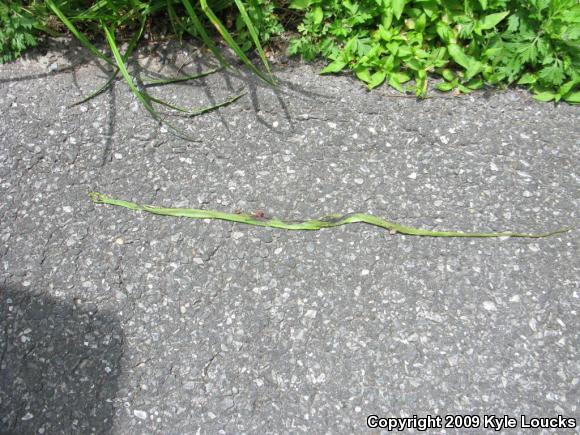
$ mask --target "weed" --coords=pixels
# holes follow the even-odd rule
[[[34,34],[34,27],[37,23],[33,15],[18,3],[10,1],[8,2],[0,2],[0,63],[10,61],[21,55],[27,48],[37,46],[37,41]]]
[[[349,68],[372,89],[385,82],[399,91],[413,91],[419,97],[426,96],[428,73],[436,74],[446,80],[437,86],[439,90],[467,92],[483,87],[487,83],[493,85],[508,85],[515,83],[528,86],[539,100],[546,101],[562,99],[571,103],[579,103],[580,63],[580,4],[577,0],[365,0],[356,2],[348,0],[293,0],[289,7],[304,12],[304,21],[297,27],[300,35],[291,42],[288,52],[310,60],[320,55],[331,61],[322,73],[336,73]],[[415,84],[403,86],[413,78]]]

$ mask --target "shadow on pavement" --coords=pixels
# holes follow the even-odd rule
[[[113,400],[117,392],[124,337],[119,321],[113,314],[99,311],[93,306],[85,306],[79,301],[61,301],[20,286],[2,286],[0,290],[0,433],[20,434],[89,433],[106,433],[111,430],[114,416]]]

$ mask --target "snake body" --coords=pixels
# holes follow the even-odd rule
[[[371,215],[360,213],[332,214],[316,219],[300,221],[288,221],[275,218],[267,218],[259,214],[236,213],[228,213],[215,210],[211,210],[184,208],[167,208],[141,204],[123,200],[111,198],[106,195],[96,192],[90,192],[89,197],[95,204],[105,204],[122,207],[137,211],[143,211],[158,215],[199,219],[215,219],[241,223],[250,225],[291,230],[319,230],[325,228],[331,228],[354,223],[364,223],[383,228],[395,233],[417,236],[440,237],[462,237],[481,238],[504,237],[535,238],[542,238],[566,232],[571,228],[564,228],[544,233],[521,233],[508,231],[500,232],[490,232],[436,231],[406,226]]]

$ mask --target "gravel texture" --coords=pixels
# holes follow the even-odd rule
[[[217,433],[365,433],[368,414],[390,417],[458,414],[580,418],[580,280],[577,230],[544,240],[440,239],[396,235],[359,224],[316,232],[289,232],[228,223],[159,217],[91,203],[86,192],[96,190],[113,196],[157,205],[252,211],[289,219],[317,217],[332,212],[366,211],[409,225],[434,229],[541,231],[578,224],[580,110],[576,107],[538,103],[523,91],[477,93],[458,97],[442,94],[421,102],[384,88],[369,92],[350,77],[319,77],[317,67],[299,64],[277,65],[278,88],[271,88],[242,71],[222,72],[191,83],[150,89],[156,95],[187,107],[214,104],[244,88],[249,93],[233,105],[194,119],[172,118],[174,122],[199,141],[179,140],[153,121],[120,80],[108,92],[83,105],[67,107],[102,84],[108,72],[71,46],[0,67],[0,432],[14,434],[55,433],[174,434]],[[186,59],[193,62],[182,69],[191,74],[213,66],[200,51],[150,46],[138,59],[143,75],[171,77]],[[508,433],[530,433],[519,427]],[[492,432],[481,427],[471,433]]]

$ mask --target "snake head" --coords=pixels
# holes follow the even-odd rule
[[[96,192],[90,192],[88,193],[89,197],[93,203],[98,204],[104,203],[106,198],[107,198],[106,195]]]

